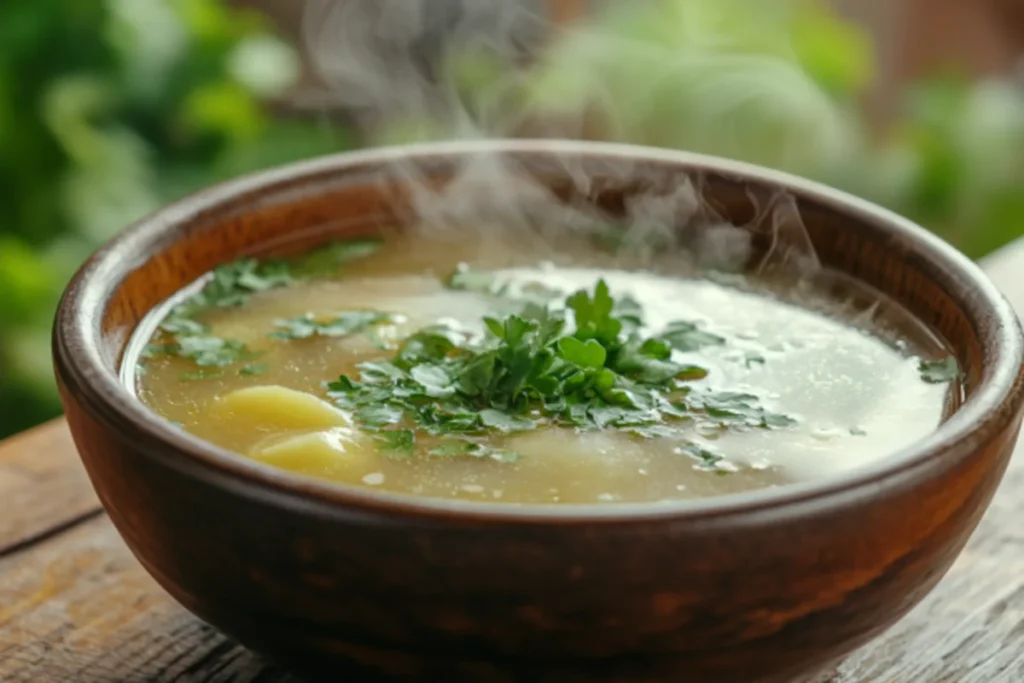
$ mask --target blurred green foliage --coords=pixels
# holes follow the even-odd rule
[[[300,68],[293,49],[273,37],[260,16],[230,9],[218,0],[36,0],[0,3],[0,438],[59,413],[49,358],[49,332],[56,301],[71,274],[98,244],[159,205],[204,185],[250,170],[350,146],[342,132],[312,124],[274,120],[263,103],[292,83]]]
[[[941,73],[914,83],[903,95],[896,118],[879,130],[868,127],[860,105],[876,74],[872,42],[862,29],[834,15],[824,2],[813,0],[655,0],[639,12],[617,4],[607,16],[558,43],[528,82],[527,101],[542,111],[596,109],[602,122],[597,136],[706,152],[759,163],[813,177],[889,207],[933,229],[973,257],[979,257],[1024,234],[1024,88],[1011,78],[974,83]]]
[[[1024,233],[1024,87],[1012,78],[975,82],[939,73],[913,84],[901,97],[896,118],[880,127],[867,123],[861,104],[877,77],[873,43],[863,29],[837,16],[823,0],[653,0],[633,3],[611,3],[609,11],[555,41],[535,66],[508,69],[497,52],[483,44],[449,54],[448,72],[468,109],[493,119],[481,121],[484,131],[513,129],[518,122],[563,121],[565,132],[591,137],[692,150],[758,163],[818,179],[896,210],[943,235],[972,257],[982,256]],[[399,121],[386,130],[387,139],[425,138],[445,133],[436,127]]]

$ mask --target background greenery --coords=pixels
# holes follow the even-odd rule
[[[656,0],[648,3],[613,3],[613,11],[555,40],[534,66],[510,79],[506,66],[484,46],[446,54],[446,71],[467,103],[487,111],[514,111],[525,119],[559,121],[586,110],[588,136],[691,149],[748,160],[815,177],[886,205],[932,228],[977,258],[1024,233],[1024,91],[1012,79],[974,83],[943,73],[914,84],[904,95],[899,117],[879,128],[866,123],[858,105],[875,76],[874,54],[868,37],[812,0]],[[72,273],[98,244],[157,206],[217,180],[271,165],[385,139],[396,140],[443,135],[435,121],[393,121],[363,142],[337,125],[275,117],[267,104],[291,86],[300,68],[294,50],[273,36],[266,21],[213,0],[37,0],[0,3],[0,438],[59,413],[49,362],[49,330],[57,297]]]

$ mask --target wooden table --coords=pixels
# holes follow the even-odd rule
[[[62,419],[0,443],[0,681],[7,683],[296,683],[295,679],[217,633],[173,602],[135,561],[104,514],[84,474]],[[1024,683],[1024,458],[1019,453],[985,518],[962,556],[930,597],[882,638],[851,657],[833,678],[833,683]],[[1024,282],[1015,276],[1024,269],[1024,241],[989,258],[984,266],[1020,311],[1024,311]]]

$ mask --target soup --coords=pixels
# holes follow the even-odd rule
[[[185,292],[153,315],[137,363],[126,364],[126,379],[153,410],[197,437],[267,465],[346,484],[422,496],[523,504],[566,504],[665,501],[715,496],[829,476],[885,457],[934,430],[955,401],[958,370],[936,339],[897,307],[888,306],[886,320],[855,321],[839,302],[766,283],[681,276],[664,267],[635,268],[578,247],[574,256],[551,264],[525,245],[418,239],[412,235],[384,243],[363,240],[337,244],[290,262],[242,261],[219,268],[198,292]]]

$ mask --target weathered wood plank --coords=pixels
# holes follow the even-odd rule
[[[225,638],[175,604],[145,572],[125,548],[106,516],[100,516],[28,551],[0,559],[0,679],[6,683],[105,683],[152,682],[168,683],[289,682],[289,677]]]
[[[76,453],[64,420],[55,420],[6,441],[0,443],[0,499],[3,509],[0,519],[0,556],[15,551],[20,547],[83,519],[99,514],[101,508]]]

